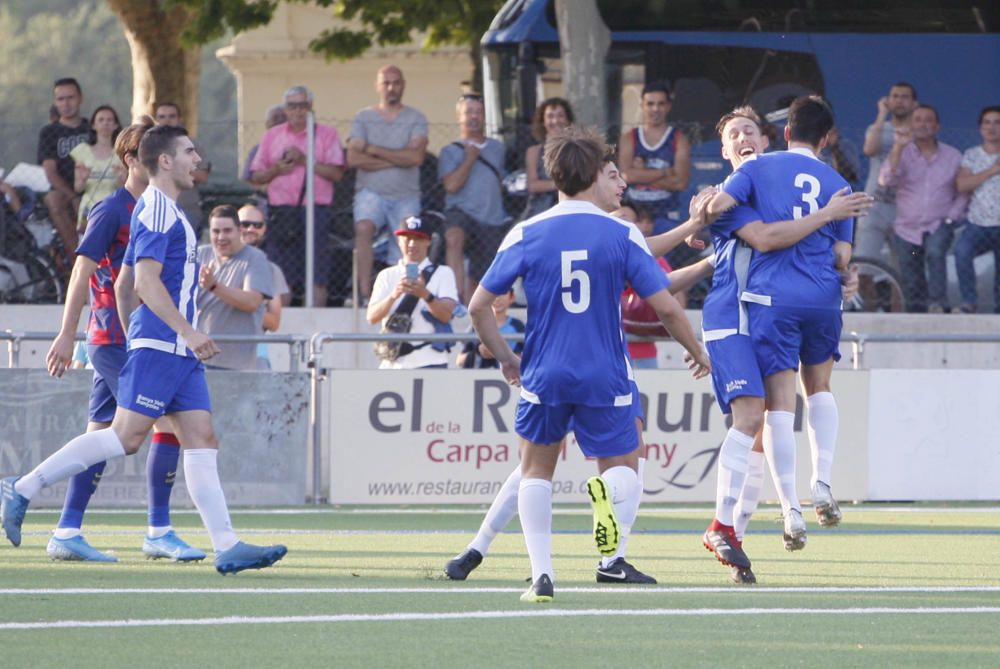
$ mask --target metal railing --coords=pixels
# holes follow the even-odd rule
[[[863,369],[862,363],[866,348],[868,343],[903,343],[907,344],[922,343],[1000,343],[1000,333],[990,334],[912,334],[908,333],[896,334],[870,334],[853,332],[843,333],[841,337],[841,342],[850,342],[852,347],[852,369],[857,370]]]

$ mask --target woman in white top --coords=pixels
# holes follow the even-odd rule
[[[91,138],[89,142],[77,145],[69,154],[75,163],[74,186],[76,192],[82,195],[78,219],[78,227],[82,233],[86,226],[86,222],[89,211],[100,201],[111,194],[123,184],[124,169],[114,152],[114,142],[121,129],[119,118],[115,110],[110,105],[101,105],[94,112],[90,120],[91,130]]]

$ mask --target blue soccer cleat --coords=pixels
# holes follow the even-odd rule
[[[48,543],[46,551],[50,558],[57,561],[81,561],[104,562],[115,562],[119,561],[114,555],[100,551],[90,545],[81,534],[70,538],[62,539],[53,536]]]
[[[21,543],[21,527],[30,501],[15,491],[14,485],[19,477],[8,477],[0,480],[0,521],[8,539],[17,548]]]
[[[142,552],[149,559],[159,559],[164,558],[176,562],[188,562],[204,560],[207,556],[205,551],[191,546],[176,535],[175,531],[171,530],[162,536],[157,538],[146,536],[143,543]]]
[[[247,569],[261,569],[271,566],[286,555],[287,549],[284,545],[260,546],[245,543],[241,541],[229,549],[217,554],[215,560],[216,569],[221,575],[234,574]]]

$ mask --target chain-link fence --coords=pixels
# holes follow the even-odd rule
[[[869,311],[960,309],[990,312],[1000,303],[994,284],[992,252],[1000,246],[1000,236],[963,224],[964,216],[949,226],[934,250],[937,255],[928,263],[924,247],[904,257],[903,263],[889,221],[878,246],[866,248],[861,261],[861,294],[848,308]],[[434,233],[430,257],[437,263],[447,262],[445,227],[459,224],[467,229],[463,251],[467,276],[475,279],[492,257],[503,233],[530,210],[526,185],[523,138],[530,137],[529,129],[505,129],[499,136],[521,140],[508,142],[489,167],[476,161],[477,177],[465,185],[472,200],[502,199],[505,214],[501,225],[477,235],[450,204],[439,171],[442,152],[460,136],[457,124],[429,124],[427,157],[419,168],[419,209],[431,222]],[[0,222],[0,302],[48,302],[61,301],[70,267],[40,194],[18,188],[25,209],[17,212],[9,201]],[[341,306],[357,292],[366,296],[369,285],[357,286],[358,267],[355,258],[357,169],[348,169],[335,185],[332,202],[318,213],[318,279],[326,289],[326,305]],[[213,164],[210,181],[200,187],[201,231],[207,229],[205,216],[215,205],[255,203],[267,209],[266,188],[250,185],[246,155],[237,158],[237,138],[248,148],[265,130],[263,122],[202,122],[198,142],[205,159]],[[303,213],[295,207],[272,208],[269,248],[293,284],[295,303],[302,303],[305,260]],[[692,147],[692,179],[671,219],[684,220],[688,198],[701,187],[719,183],[730,170],[719,154],[719,143],[705,136]],[[840,163],[854,165],[852,182],[856,188],[865,188],[869,161],[860,152],[865,128],[841,128]],[[400,257],[392,231],[397,222],[379,227],[372,243],[372,267],[367,280],[372,281],[380,269]],[[941,139],[962,151],[981,142],[978,127],[943,128]],[[0,142],[13,134],[38,136],[38,128],[0,125]],[[335,127],[345,145],[351,120],[320,118],[316,122]],[[698,308],[706,285],[692,292],[688,306]]]

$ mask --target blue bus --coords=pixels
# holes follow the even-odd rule
[[[691,190],[720,181],[728,173],[714,129],[719,116],[737,105],[749,103],[764,115],[780,109],[798,94],[819,93],[832,102],[841,136],[861,147],[864,130],[876,117],[876,103],[897,80],[914,84],[920,100],[940,110],[942,140],[961,149],[980,143],[976,120],[982,107],[1000,102],[1000,3],[975,0],[823,0],[772,2],[759,0],[598,0],[599,10],[612,38],[604,69],[609,139],[616,140],[620,129],[638,123],[639,90],[646,81],[667,80],[676,93],[669,121],[684,130],[692,142]],[[561,60],[553,0],[508,0],[481,41],[488,126],[508,145],[512,156],[520,156],[531,139],[527,130],[537,102],[550,95],[561,95]]]

